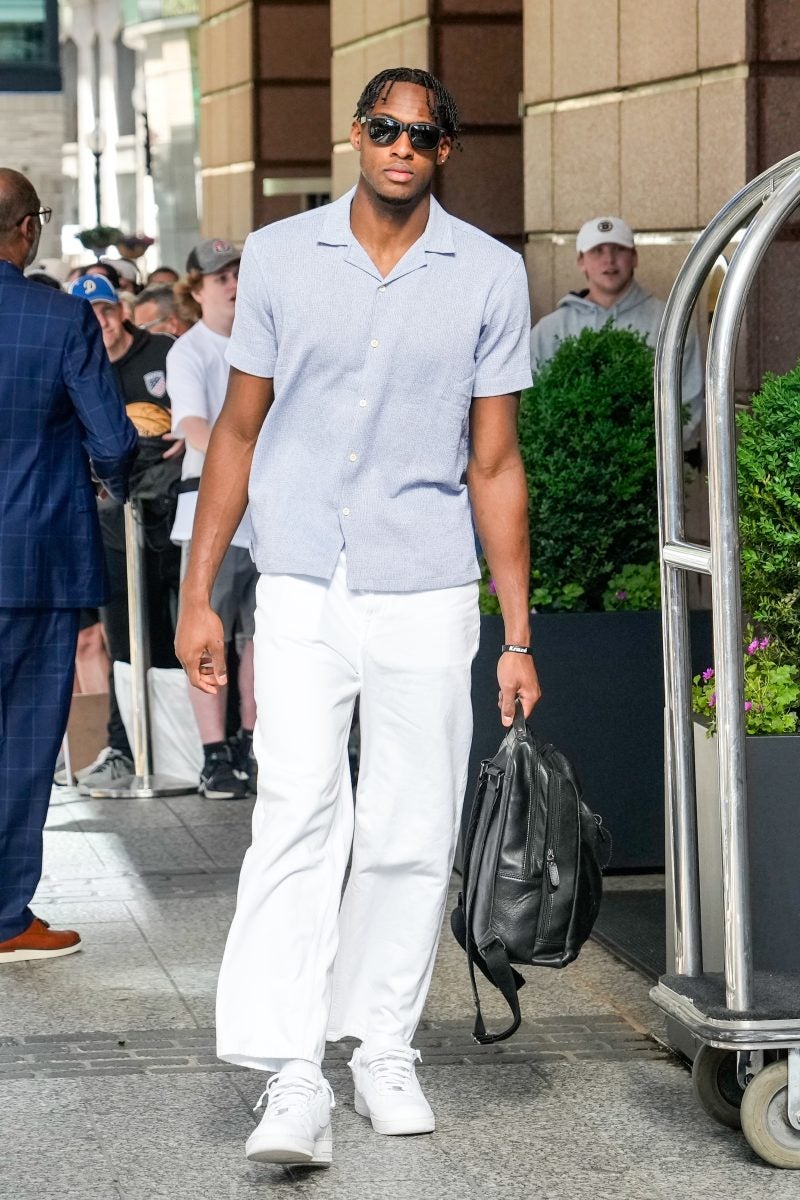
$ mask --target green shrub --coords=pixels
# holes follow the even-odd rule
[[[753,397],[751,410],[737,417],[740,436],[738,446],[739,525],[742,550],[742,598],[744,608],[760,628],[775,637],[790,661],[800,664],[800,365],[783,376],[766,375],[760,392]]]
[[[642,565],[627,564],[609,580],[608,587],[603,598],[603,608],[608,611],[635,611],[659,609],[661,604],[660,573],[660,564],[656,561]]]
[[[608,325],[598,331],[585,330],[578,336],[565,339],[552,359],[541,368],[531,389],[523,395],[518,433],[528,481],[533,601],[540,608],[601,609],[610,578],[627,565],[651,563],[657,555],[657,508],[653,386],[653,350],[640,334]]]

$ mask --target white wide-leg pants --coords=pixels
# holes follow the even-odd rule
[[[264,575],[258,583],[255,644],[257,720],[254,738],[259,780],[252,843],[244,858],[235,913],[222,962],[217,1001],[217,1052],[224,1060],[262,1070],[278,1070],[287,1059],[302,1058],[322,1063],[325,1041],[347,1036],[410,1043],[418,1023],[430,981],[454,854],[472,731],[469,672],[479,639],[478,584],[417,593],[349,592],[343,555],[330,582],[309,577]],[[355,807],[350,782],[347,745],[355,697],[360,694],[361,764]],[[352,863],[344,898],[341,887],[352,847]]]

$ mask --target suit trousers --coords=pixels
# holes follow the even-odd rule
[[[465,786],[472,729],[470,675],[479,635],[478,584],[414,593],[351,592],[347,586],[343,554],[330,581],[300,576],[263,575],[257,586],[255,665],[257,713],[254,748],[258,763],[258,794],[253,816],[253,837],[242,867],[236,910],[223,958],[217,997],[218,1055],[225,1060],[261,1070],[278,1070],[288,1058],[322,1061],[326,1041],[347,1037],[409,1044],[419,1021],[430,981],[446,901]],[[348,769],[348,736],[355,700],[360,695],[361,763],[355,804]]]
[[[80,609],[0,608],[0,942],[26,930],[33,918],[29,905],[40,879],[42,867],[43,829],[48,810],[55,763],[69,715]]]

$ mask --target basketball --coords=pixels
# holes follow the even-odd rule
[[[169,411],[154,403],[143,401],[131,402],[126,407],[126,412],[141,436],[155,437],[171,431],[171,415]]]

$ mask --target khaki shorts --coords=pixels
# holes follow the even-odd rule
[[[256,586],[259,578],[259,574],[248,550],[242,547],[230,546],[221,563],[211,595],[211,606],[222,621],[225,641],[229,643],[235,636],[238,653],[243,642],[253,639],[255,627]],[[181,581],[184,577],[188,563],[190,542],[183,542],[181,554]]]

